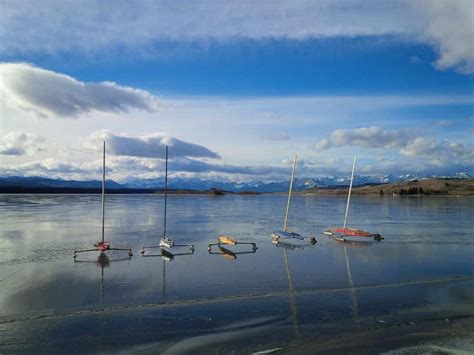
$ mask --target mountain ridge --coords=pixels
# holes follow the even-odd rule
[[[168,189],[178,190],[208,191],[214,189],[237,193],[252,192],[264,193],[283,192],[288,191],[289,180],[270,182],[265,182],[260,180],[245,182],[216,181],[196,178],[183,179],[179,178],[168,178]],[[39,177],[6,176],[8,177],[0,177],[0,188],[12,187],[29,188],[35,187],[46,188],[100,189],[102,182],[98,180],[68,180]],[[354,179],[354,186],[367,186],[416,180],[424,180],[432,178],[470,179],[470,175],[466,173],[458,173],[448,176],[433,176],[406,174],[402,175],[370,175],[364,176],[356,175]],[[296,192],[319,188],[330,188],[347,187],[350,181],[350,177],[332,176],[334,177],[295,178],[294,188]],[[164,186],[164,178],[155,179],[132,179],[122,183],[118,183],[112,180],[106,180],[106,188],[113,190],[162,190]]]

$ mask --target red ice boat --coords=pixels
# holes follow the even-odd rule
[[[331,228],[327,229],[324,233],[327,235],[331,235],[332,236],[337,235],[343,238],[346,237],[361,237],[372,238],[379,241],[383,239],[384,238],[379,235],[381,234],[374,233],[364,230],[352,228],[337,227]]]
[[[110,249],[110,242],[102,241],[104,242],[98,242],[95,244],[94,245],[97,249],[98,250],[102,252],[106,251]]]
[[[353,165],[348,196],[343,227],[333,227],[326,230],[324,234],[334,237],[338,240],[342,241],[346,241],[347,237],[351,237],[372,238],[377,241],[383,240],[384,239],[380,234],[368,232],[369,231],[353,228],[347,228],[346,226],[349,208],[351,194],[354,176],[355,167],[356,163],[356,157],[354,157]]]

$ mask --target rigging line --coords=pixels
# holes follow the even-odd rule
[[[288,216],[289,212],[291,197],[293,187],[293,183],[296,165],[297,157],[297,155],[295,155],[293,165],[291,178],[290,182],[290,186],[288,196],[287,206],[286,211],[284,225],[283,230],[286,231],[287,229]]]
[[[353,184],[354,174],[357,157],[355,155],[354,157],[352,171],[351,177],[349,190],[345,213],[344,222],[343,228],[346,228],[347,219],[348,215],[349,206],[351,195],[352,188]]]
[[[104,228],[105,228],[104,224],[105,218],[105,141],[103,141],[103,155],[102,174],[102,227],[101,231],[102,237],[102,242],[104,242],[105,232]]]
[[[164,221],[163,234],[163,238],[166,238],[166,230],[167,224],[166,226],[167,218],[167,203],[168,183],[168,146],[166,146],[165,151],[166,151],[165,158],[165,187],[164,206]]]

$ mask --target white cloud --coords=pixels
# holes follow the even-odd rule
[[[36,1],[3,0],[0,15],[1,28],[0,33],[1,52],[6,54],[31,52],[42,53],[52,53],[72,51],[81,51],[87,53],[98,51],[106,52],[116,47],[132,48],[136,52],[149,52],[155,42],[160,40],[185,41],[212,39],[223,40],[235,38],[261,39],[268,38],[286,38],[300,40],[311,38],[322,38],[389,35],[406,40],[418,41],[432,45],[439,55],[435,63],[438,69],[455,68],[462,72],[472,74],[474,59],[473,40],[474,34],[472,0],[422,0],[416,1],[398,0],[386,1],[336,0],[327,1],[293,0],[256,1],[246,0],[235,2],[199,0],[186,2],[166,1],[116,1],[113,6],[109,3],[96,0],[80,1],[42,1],[40,7]]]
[[[402,156],[415,159],[422,158],[439,167],[446,167],[452,165],[472,166],[474,161],[474,149],[459,143],[454,143],[425,136],[416,136],[414,133],[407,130],[386,130],[380,127],[373,126],[354,129],[339,129],[332,132],[330,138],[323,139],[315,145],[316,150],[325,150],[336,147],[355,146],[374,149],[381,148],[388,150],[397,150]]]
[[[289,173],[288,167],[270,166],[242,166],[226,164],[215,164],[188,158],[175,158],[169,162],[169,177],[181,176],[207,178],[212,177],[212,179],[225,181],[238,178],[242,180],[263,179],[277,179],[287,178]],[[100,179],[100,171],[102,162],[100,159],[86,162],[75,162],[63,161],[51,158],[26,163],[10,165],[4,165],[0,167],[0,176],[37,176],[53,178],[86,180],[91,179]],[[121,181],[132,178],[154,177],[163,176],[165,168],[162,160],[158,159],[118,156],[106,157],[107,177]]]
[[[127,112],[131,109],[138,109],[148,111],[155,111],[162,105],[158,99],[146,91],[127,87],[123,87],[111,82],[91,83],[84,83],[69,76],[22,63],[0,63],[0,97],[5,105],[25,111],[30,111],[42,116],[75,117],[81,114],[94,111],[109,112]]]
[[[45,149],[45,139],[34,134],[25,132],[18,131],[16,132],[11,132],[7,134],[0,138],[0,155],[20,156],[25,155],[32,155],[36,153]]]
[[[84,141],[85,147],[92,147],[97,150],[101,149],[102,139],[106,138],[106,150],[114,156],[107,156],[107,166],[111,171],[125,175],[129,175],[133,172],[164,174],[164,145],[169,144],[169,174],[184,173],[206,174],[214,173],[234,175],[259,176],[263,177],[282,173],[286,175],[289,169],[284,166],[257,165],[253,166],[228,164],[221,162],[218,154],[213,152],[205,147],[185,142],[172,137],[164,136],[157,134],[151,135],[151,141],[147,140],[148,136],[133,138],[117,136],[105,131],[95,133]],[[207,158],[215,158],[216,160],[210,162]],[[161,139],[168,141],[163,143]]]
[[[253,181],[257,180],[268,181],[288,181],[291,171],[290,161],[285,161],[280,165],[257,165],[251,166],[220,163],[213,163],[187,158],[175,158],[169,162],[169,178],[200,179],[216,181]],[[426,174],[450,174],[462,171],[473,173],[472,152],[465,152],[463,147],[458,145],[451,147],[453,153],[465,157],[461,159],[447,159],[443,156],[427,159],[393,159],[385,157],[375,162],[371,159],[361,159],[358,164],[357,175],[421,173]],[[4,164],[0,166],[0,176],[35,176],[73,180],[100,180],[102,159],[95,159],[91,161],[75,162],[65,161],[51,158],[20,164]],[[131,180],[156,178],[164,176],[164,161],[160,159],[120,156],[108,156],[106,160],[107,178],[120,182]],[[349,176],[351,161],[342,159],[325,159],[321,158],[313,161],[300,160],[297,169],[297,178],[321,176]],[[422,142],[417,142],[410,150],[414,155],[416,149],[422,153],[425,148]],[[467,158],[464,154],[470,154],[471,158]],[[429,146],[430,142],[425,142]]]
[[[474,165],[474,149],[467,147],[462,144],[445,141],[439,141],[431,137],[416,137],[405,146],[400,149],[401,154],[408,157],[430,157],[432,161],[437,161],[441,164],[452,159],[457,160],[463,160]]]
[[[102,150],[102,141],[106,141],[106,148],[108,152],[114,155],[139,157],[156,158],[162,159],[165,154],[165,146],[168,145],[170,150],[170,158],[185,157],[221,159],[218,154],[201,145],[191,143],[172,137],[165,133],[157,133],[149,134],[137,137],[132,137],[124,135],[116,135],[106,130],[101,130],[93,133],[81,141],[84,147],[95,150]]]
[[[4,164],[0,168],[0,175],[5,176],[36,176],[52,178],[71,179],[88,179],[94,170],[91,168],[91,164],[86,165],[62,161],[52,158],[41,160],[39,160],[21,164],[9,165]],[[100,176],[99,167],[101,162],[97,161],[97,167],[96,176]]]
[[[254,165],[235,165],[222,162],[220,155],[204,146],[183,141],[164,133],[156,133],[135,137],[114,134],[109,131],[104,130],[93,133],[82,140],[82,147],[99,152],[102,148],[102,142],[106,141],[106,151],[113,156],[107,158],[107,167],[120,176],[127,176],[134,172],[138,174],[151,174],[162,175],[164,171],[164,155],[165,145],[169,145],[169,171],[171,175],[181,173],[191,173],[197,175],[205,175],[224,176],[226,180],[232,175],[238,175],[245,178],[256,177],[266,178],[278,176],[282,174],[287,175],[289,170],[284,166]]]
[[[406,145],[411,139],[412,134],[408,130],[396,131],[391,131],[376,126],[351,129],[338,129],[332,132],[330,139],[324,139],[315,145],[316,150],[325,150],[334,147],[341,147],[349,145],[358,146],[366,148],[400,148]]]
[[[439,69],[457,68],[458,71],[465,74],[474,74],[474,3],[470,0],[421,0],[412,4],[421,12],[426,15],[429,20],[426,26],[420,34],[421,39],[433,45],[438,53],[439,57],[435,62],[435,66]]]

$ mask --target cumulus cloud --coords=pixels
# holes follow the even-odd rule
[[[164,133],[156,133],[135,137],[114,134],[106,130],[95,132],[82,140],[82,147],[99,152],[102,148],[102,142],[105,141],[107,153],[114,156],[107,159],[107,166],[111,169],[122,172],[129,171],[154,172],[162,175],[164,171],[164,162],[165,146],[169,145],[169,167],[170,173],[181,172],[202,174],[217,173],[234,175],[261,176],[266,176],[278,174],[288,174],[286,166],[251,166],[226,164],[220,161],[219,154],[201,145],[190,143],[170,136]]]
[[[208,178],[219,180],[228,180],[237,176],[242,180],[261,179],[288,179],[289,167],[275,166],[242,166],[220,163],[212,163],[184,157],[175,158],[169,162],[169,173],[170,177],[182,176]],[[20,164],[0,166],[0,175],[13,176],[36,176],[66,179],[99,179],[102,163],[101,159],[85,162],[70,162],[51,158]],[[107,177],[122,181],[130,178],[143,177],[147,178],[163,176],[165,168],[163,160],[158,159],[120,156],[106,157]]]
[[[416,137],[405,146],[401,147],[400,151],[404,156],[411,157],[430,157],[435,161],[439,161],[441,165],[445,161],[452,159],[459,160],[465,160],[474,164],[474,149],[467,147],[462,144],[445,141],[440,141],[431,137]]]
[[[164,175],[165,167],[164,154],[166,145],[170,146],[169,157],[169,172],[171,177],[184,175],[188,176],[227,180],[238,177],[243,180],[250,179],[277,179],[286,178],[289,173],[289,168],[283,164],[282,166],[260,165],[236,165],[224,163],[218,154],[204,146],[183,141],[164,133],[156,133],[135,137],[114,134],[106,130],[101,130],[93,133],[82,139],[82,146],[87,150],[96,152],[97,157],[92,160],[75,162],[51,158],[16,164],[5,164],[0,167],[0,175],[38,176],[65,179],[94,179],[100,176],[102,142],[106,140],[106,167],[108,176],[120,181],[132,177],[156,177]],[[34,150],[32,142],[40,142],[34,135],[29,135],[19,132],[4,137],[1,142],[0,147],[7,154],[20,153],[12,149]]]
[[[181,160],[170,162],[169,177],[183,179],[201,179],[215,181],[254,181],[258,180],[267,181],[288,181],[291,171],[291,167],[274,166],[235,166],[224,164],[220,166],[203,162],[196,164]],[[0,176],[37,176],[70,180],[100,180],[101,174],[101,159],[88,162],[75,163],[53,159],[46,159],[22,164],[0,166]],[[445,163],[441,165],[435,162],[426,160],[420,161],[406,161],[402,163],[396,160],[387,159],[375,163],[369,160],[360,161],[357,168],[357,174],[367,175],[376,174],[395,174],[414,173],[447,175],[462,171],[472,173],[472,166],[453,162],[449,164]],[[164,162],[155,159],[124,157],[109,157],[107,161],[107,178],[120,182],[138,179],[151,179],[162,178],[164,174]],[[320,176],[350,176],[350,161],[330,160],[310,162],[297,168],[297,178]]]
[[[360,146],[366,148],[399,148],[405,146],[411,139],[411,134],[408,130],[398,131],[391,131],[376,126],[351,129],[338,129],[332,132],[330,139],[324,139],[315,145],[316,150],[326,150],[333,147],[341,147],[349,145]]]
[[[414,7],[427,17],[428,21],[422,32],[419,35],[421,39],[433,45],[438,53],[439,57],[434,64],[439,69],[444,69],[455,68],[460,72],[466,74],[474,74],[474,13],[472,0],[448,0],[440,1],[422,0],[417,2],[411,2]]]
[[[116,47],[128,47],[141,52],[148,51],[156,41],[164,40],[177,41],[189,41],[199,39],[213,39],[248,38],[252,39],[279,38],[302,40],[309,38],[321,38],[367,36],[389,36],[430,44],[439,54],[435,64],[438,69],[456,68],[462,72],[472,74],[474,59],[473,40],[474,35],[472,0],[407,1],[403,0],[380,1],[346,0],[322,0],[318,1],[296,0],[253,1],[247,0],[232,2],[197,0],[183,4],[174,2],[129,0],[116,1],[113,6],[98,0],[74,1],[42,1],[40,12],[36,1],[3,0],[0,15],[2,26],[0,30],[0,51],[6,54],[31,52],[42,53],[53,53],[79,50],[86,53],[99,50],[104,52]],[[74,17],[74,26],[69,26],[70,17]]]
[[[182,172],[201,174],[218,173],[228,175],[240,175],[254,177],[267,177],[271,175],[279,175],[283,174],[288,175],[288,168],[276,166],[263,166],[265,165],[256,166],[236,165],[220,163],[211,163],[194,159],[184,158],[175,158],[169,162],[169,170],[170,174]],[[162,175],[164,171],[164,163],[155,161],[156,162],[145,161],[138,158],[126,159],[126,163],[140,167],[142,171],[155,172]],[[125,163],[125,159],[119,163],[121,164]]]
[[[200,173],[214,172],[234,175],[235,174],[253,176],[264,176],[284,174],[288,174],[288,169],[284,167],[266,166],[262,165],[258,166],[243,166],[227,164],[214,164],[192,159],[178,159],[180,160],[173,161],[170,167],[176,166],[176,170],[181,171]]]
[[[96,176],[100,176],[100,161],[97,161],[97,165],[96,170],[92,168],[91,164],[88,165],[62,161],[52,158],[34,161],[26,163],[11,165],[4,164],[0,168],[0,175],[7,176],[36,176],[52,178],[69,179],[85,179],[90,178],[91,173],[95,172]]]
[[[429,160],[436,165],[442,166],[448,163],[456,163],[471,165],[474,160],[474,149],[459,143],[454,143],[425,136],[417,136],[407,130],[386,130],[380,127],[373,126],[354,129],[340,129],[333,131],[330,137],[322,140],[314,146],[316,150],[326,150],[334,147],[357,146],[364,148],[380,148],[396,150],[402,155],[409,158],[424,158]]]
[[[169,178],[195,178],[216,181],[288,181],[292,168],[284,162],[280,165],[271,165],[251,166],[214,163],[184,157],[172,159],[169,163]],[[63,161],[51,158],[20,164],[0,165],[0,176],[37,176],[53,178],[81,180],[100,180],[102,163],[101,158],[90,161],[82,162]],[[452,159],[447,161],[434,159],[409,160],[385,159],[375,162],[365,159],[360,160],[357,170],[357,174],[397,174],[410,173],[447,174],[463,171],[473,173],[472,163],[465,159],[458,160]],[[147,179],[164,177],[164,161],[160,159],[120,156],[111,156],[106,158],[107,179],[123,182],[132,179]],[[350,173],[351,162],[340,159],[319,159],[315,161],[302,161],[298,164],[297,173],[297,178],[320,176],[344,176]],[[424,149],[419,147],[412,147],[412,149]]]
[[[20,156],[25,155],[31,155],[37,152],[41,151],[45,149],[45,139],[42,137],[40,137],[35,134],[18,131],[16,132],[11,132],[7,134],[0,138],[0,155]]]
[[[165,153],[165,147],[167,144],[170,148],[170,157],[174,158],[185,157],[220,159],[219,155],[204,146],[184,141],[170,136],[165,133],[157,133],[149,134],[137,137],[133,137],[122,135],[116,135],[106,130],[101,130],[93,133],[82,140],[82,144],[86,148],[94,150],[102,150],[102,141],[106,141],[106,148],[108,153],[115,155],[154,158],[163,158]]]
[[[47,70],[23,63],[0,63],[0,95],[5,103],[23,110],[35,112],[40,116],[76,117],[81,114],[94,111],[107,112],[127,112],[131,109],[136,109],[148,111],[156,111],[161,105],[160,101],[148,92],[143,90],[120,86],[112,82],[90,83],[84,83],[66,75]]]

